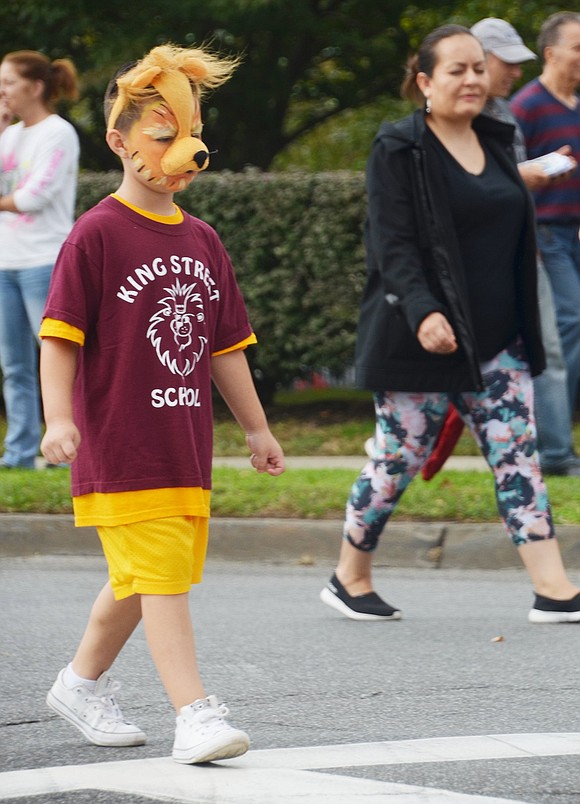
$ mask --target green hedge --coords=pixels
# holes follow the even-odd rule
[[[314,173],[263,173],[253,169],[238,173],[203,173],[176,199],[183,208],[212,225],[218,232],[231,256],[259,342],[258,347],[247,351],[258,386],[264,399],[269,399],[275,389],[323,368],[339,377],[352,363],[358,306],[365,278],[362,230],[366,201],[363,174],[350,172]],[[103,174],[85,173],[80,176],[77,209],[80,214],[118,186],[121,174],[113,172]]]

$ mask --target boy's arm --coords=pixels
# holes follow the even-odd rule
[[[77,363],[78,345],[72,341],[53,337],[47,337],[42,340],[40,363],[40,373],[46,432],[41,443],[41,451],[49,463],[58,464],[63,462],[70,463],[76,458],[81,436],[73,420],[72,405],[73,387]]]
[[[284,457],[282,449],[270,431],[264,411],[257,395],[246,358],[242,349],[236,350],[212,357],[212,378],[218,390],[234,416],[246,434],[246,442],[251,452],[251,463],[258,473],[266,472],[273,476],[280,475],[284,470]]]

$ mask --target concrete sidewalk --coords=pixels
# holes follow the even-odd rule
[[[286,456],[286,463],[287,469],[318,469],[322,468],[335,469],[351,469],[356,472],[360,470],[368,459],[366,456]],[[452,456],[445,462],[445,471],[490,471],[483,457],[479,456]],[[249,460],[245,457],[216,457],[213,462],[213,466],[227,466],[235,468],[249,468]]]
[[[344,468],[359,471],[368,459],[368,456],[286,456],[286,463],[287,469],[319,469],[323,468],[334,469]],[[445,470],[472,471],[487,471],[488,467],[482,456],[450,456],[445,463]],[[218,456],[213,458],[213,467],[222,466],[236,468],[250,468],[249,456],[229,457]],[[36,460],[36,469],[46,469],[46,461],[39,456]]]
[[[403,522],[395,519],[387,528],[376,553],[375,566],[433,568],[499,569],[521,567],[519,556],[501,524]],[[264,519],[216,518],[212,519],[210,527],[210,553],[212,557],[235,561],[261,561],[274,563],[331,564],[337,559],[343,522],[334,520]],[[22,556],[38,554],[101,554],[100,543],[94,528],[75,528],[71,515],[32,515],[0,515],[0,556]],[[288,470],[295,468],[348,468],[356,472],[364,465],[365,457],[322,457],[287,457]],[[559,526],[558,537],[566,567],[580,570],[580,525]],[[479,457],[452,457],[446,462],[445,471],[463,470],[487,471],[486,463]],[[250,467],[248,459],[244,458],[215,458],[214,466]]]

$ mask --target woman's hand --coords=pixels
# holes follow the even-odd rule
[[[455,352],[458,347],[453,329],[444,315],[438,312],[434,312],[426,316],[421,323],[417,332],[417,337],[422,347],[429,352],[439,354],[447,354]]]

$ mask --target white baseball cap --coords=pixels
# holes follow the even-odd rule
[[[479,39],[485,51],[491,53],[504,62],[511,64],[517,64],[538,58],[535,53],[526,47],[522,39],[515,29],[507,21],[497,18],[484,18],[471,27],[471,33]]]

